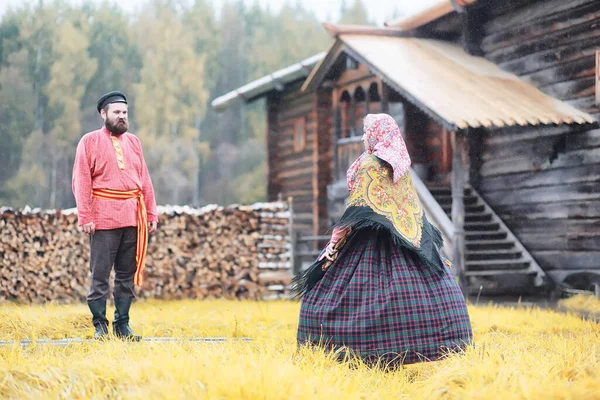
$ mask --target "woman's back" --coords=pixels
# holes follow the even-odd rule
[[[298,332],[298,345],[324,343],[338,349],[346,348],[366,360],[381,360],[394,363],[412,363],[423,359],[432,360],[439,359],[447,349],[455,351],[463,349],[472,341],[472,332],[465,300],[448,265],[438,253],[443,244],[440,232],[427,220],[410,175],[410,160],[395,121],[385,114],[366,116],[364,141],[366,150],[348,171],[349,200],[343,216],[335,228],[330,242],[317,261],[305,272],[294,279],[294,290],[302,299]]]

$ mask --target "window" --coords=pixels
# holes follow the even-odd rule
[[[305,150],[306,146],[306,121],[304,117],[295,120],[293,126],[293,143],[295,152],[300,152]]]

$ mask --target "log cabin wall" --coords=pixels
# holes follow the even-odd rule
[[[314,171],[314,180],[313,193],[315,213],[317,219],[314,226],[319,228],[314,233],[318,235],[324,234],[329,229],[327,191],[333,177],[333,151],[332,94],[332,90],[319,90],[316,95],[315,99],[318,122],[318,127],[317,152],[313,153],[317,165]]]
[[[600,114],[600,106],[595,103],[595,54],[600,42],[600,3],[596,0],[539,0],[530,2],[526,5],[505,8],[501,14],[488,16],[482,25],[483,36],[481,42],[481,47],[486,58],[508,71],[515,73],[524,80],[535,85],[544,92],[568,103],[599,118]],[[507,4],[516,2],[511,0]]]
[[[478,173],[472,182],[545,270],[600,269],[600,130],[583,129],[577,126],[550,127],[535,127],[489,131],[479,130],[473,147],[479,148]],[[587,0],[549,0],[531,2],[523,6],[505,9],[502,13],[491,16],[482,24],[484,35],[480,45],[486,57],[504,69],[514,73],[547,93],[595,116],[600,117],[600,108],[595,102],[595,52],[600,40],[600,2]]]
[[[281,183],[278,176],[278,156],[277,149],[279,128],[278,130],[278,122],[279,98],[275,94],[267,97],[266,105],[267,111],[267,133],[266,137],[267,155],[267,200],[272,202],[277,200],[280,193],[282,193],[281,188]]]
[[[288,91],[271,95],[267,100],[268,120],[268,134],[267,138],[268,158],[268,198],[273,202],[280,194],[285,199],[292,196],[294,211],[294,227],[302,234],[313,234],[317,232],[319,227],[319,216],[318,203],[314,198],[319,195],[318,172],[318,150],[317,144],[318,116],[317,105],[324,100],[311,92],[300,93],[297,87],[290,87]]]

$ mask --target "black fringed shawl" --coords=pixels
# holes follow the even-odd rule
[[[396,245],[405,247],[413,251],[433,270],[441,274],[445,273],[445,267],[438,250],[443,246],[443,239],[440,232],[427,219],[416,191],[409,170],[396,182],[392,182],[392,171],[390,165],[371,154],[363,160],[351,191],[345,211],[341,219],[334,227],[345,228],[350,227],[351,231],[340,250],[336,260],[342,259],[356,232],[362,229],[374,229],[388,231]],[[315,285],[325,274],[324,264],[328,261],[324,258],[320,261],[316,261],[306,270],[293,278],[291,292],[292,298],[300,298]]]

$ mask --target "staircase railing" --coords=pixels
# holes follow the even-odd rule
[[[427,187],[414,170],[411,167],[410,170],[415,188],[423,206],[425,213],[429,221],[440,230],[441,233],[444,240],[444,247],[442,250],[443,255],[449,259],[452,259],[452,246],[454,234],[454,225]]]
[[[485,211],[491,215],[494,223],[498,224],[500,228],[507,234],[507,239],[508,239],[514,242],[516,248],[521,252],[523,257],[530,265],[528,271],[536,274],[534,281],[535,286],[542,286],[548,283],[554,283],[554,281],[540,266],[535,259],[523,245],[521,242],[506,225],[501,218],[497,215],[493,209],[475,189],[471,186],[468,187],[478,199],[478,200],[484,207]]]

